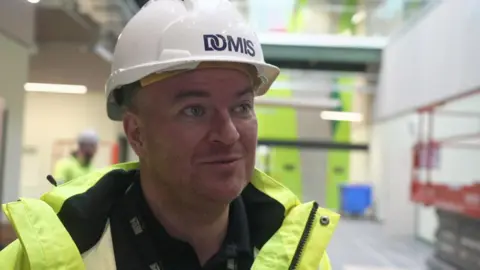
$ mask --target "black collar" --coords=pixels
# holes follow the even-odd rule
[[[227,235],[225,240],[225,244],[232,245],[236,246],[236,247],[239,252],[243,252],[253,254],[253,247],[251,243],[248,219],[244,203],[243,198],[240,196],[233,201],[230,205],[229,219],[229,223],[227,231]]]
[[[243,198],[240,196],[230,203],[229,216],[229,224],[227,230],[227,235],[217,256],[226,257],[235,257],[244,255],[253,256],[253,247],[250,240],[249,224]],[[129,192],[132,192],[138,200],[139,211],[145,222],[146,228],[152,235],[155,243],[161,243],[157,247],[164,258],[168,258],[177,257],[181,254],[191,253],[194,252],[192,247],[187,243],[170,236],[162,225],[157,220],[150,209],[143,195],[139,180],[139,174],[137,174],[137,178]]]
[[[105,230],[105,225],[110,217],[114,224],[115,217],[123,216],[124,211],[123,202],[125,198],[125,191],[137,180],[135,176],[139,170],[127,170],[118,169],[110,171],[106,174],[93,186],[86,191],[70,197],[64,202],[58,214],[58,216],[74,240],[81,253],[85,252],[93,247],[99,240],[102,236]],[[241,224],[239,228],[245,228],[245,223],[249,223],[249,229],[241,229],[239,235],[244,234],[250,236],[239,240],[239,250],[243,250],[243,247],[251,246],[241,242],[245,240],[250,240],[252,245],[259,249],[267,242],[280,227],[283,221],[285,213],[285,208],[278,202],[259,190],[250,183],[242,193],[239,205],[244,205],[245,211],[236,212],[237,200],[232,203],[234,216],[246,215],[249,218],[239,218],[240,222],[232,222],[231,224]],[[124,234],[123,230],[127,230],[129,228],[118,228]],[[237,231],[230,228],[229,231]],[[228,238],[232,235],[228,233]]]

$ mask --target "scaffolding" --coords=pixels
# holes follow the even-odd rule
[[[474,96],[455,99],[418,109],[418,139],[413,148],[413,163],[411,193],[411,199],[415,202],[468,216],[473,218],[480,219],[480,93]],[[476,110],[463,111],[450,109],[453,104],[464,103],[467,98],[476,99],[471,101],[472,105],[478,101]],[[456,165],[457,175],[451,173],[452,170],[445,170],[446,166],[451,167]],[[455,161],[455,164],[445,164],[449,161]]]
[[[480,269],[480,90],[471,93],[446,100],[427,106],[418,109],[417,140],[413,147],[413,160],[411,178],[411,200],[416,203],[436,208],[438,217],[438,227],[436,233],[435,254],[429,262],[430,269],[444,269],[467,270]]]

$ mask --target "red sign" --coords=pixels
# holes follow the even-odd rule
[[[418,169],[422,168],[425,169],[429,169],[438,168],[440,160],[440,148],[439,143],[431,142],[427,144],[417,144],[414,148],[414,169]]]

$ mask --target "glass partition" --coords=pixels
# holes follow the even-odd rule
[[[309,34],[324,34],[353,36],[386,37],[433,2],[438,0],[379,0],[351,1],[352,5],[327,3],[318,1],[274,0],[233,0],[242,13],[246,16],[258,32],[283,32]]]

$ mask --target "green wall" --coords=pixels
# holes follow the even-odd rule
[[[257,106],[257,115],[259,122],[259,139],[298,139],[297,112],[291,108],[278,108]],[[269,159],[270,175],[284,184],[289,188],[302,200],[303,190],[300,154],[299,149],[280,148],[271,148]],[[350,153],[347,151],[328,151],[327,156],[327,168],[326,175],[327,179],[326,194],[326,207],[332,209],[338,209],[340,203],[338,186],[348,181],[350,177]],[[304,12],[309,0],[298,0],[288,26],[288,32],[292,33],[297,32],[301,32],[305,27]],[[351,131],[349,122],[332,122],[332,140],[335,142],[350,142]],[[335,110],[342,111],[352,111],[352,105],[353,93],[349,92],[332,92],[331,97],[341,100],[341,105]],[[342,14],[339,18],[339,26],[337,30],[339,34],[348,30],[354,35],[356,26],[350,22],[354,12],[349,11]],[[288,98],[292,96],[292,89],[271,89],[266,96]],[[354,84],[354,79],[347,77],[336,80],[332,83],[342,86]],[[346,5],[356,5],[358,0],[343,0]],[[288,80],[287,76],[280,76],[279,80]]]
[[[335,151],[329,150],[327,154],[327,168],[326,207],[332,209],[340,209],[340,196],[339,187],[340,185],[348,182],[350,178],[350,151]],[[346,143],[350,142],[351,134],[351,126],[350,122],[338,121],[332,121],[331,125],[332,141],[335,142],[342,142]],[[352,109],[353,92],[333,92],[336,90],[332,90],[330,97],[340,100],[340,106],[335,110],[340,111],[351,111]],[[338,33],[340,34],[348,31],[354,35],[357,27],[350,21],[355,13],[356,12],[348,11],[341,14],[338,24]],[[348,77],[342,77],[332,82],[341,88],[344,86],[353,86],[356,80]],[[357,0],[343,0],[345,5],[354,6],[357,4]]]
[[[326,177],[327,181],[326,192],[326,207],[330,209],[339,209],[340,205],[340,199],[339,184],[347,183],[350,177],[350,151],[330,150],[327,153],[327,168]],[[339,121],[331,121],[332,141],[337,142],[350,142],[351,126],[349,122]],[[332,92],[330,97],[338,99],[341,101],[341,105],[336,111],[351,111],[352,107],[352,98],[353,96],[351,92]],[[352,79],[342,78],[337,81],[338,84],[349,84]]]
[[[256,105],[256,110],[259,126],[259,131],[258,135],[259,139],[275,139],[298,140],[298,136],[297,113],[295,109],[284,107],[264,107]],[[269,169],[269,174],[274,178],[282,183],[291,190],[302,200],[303,196],[303,188],[301,167],[300,150],[292,148],[271,147],[268,159]],[[303,27],[303,19],[302,8],[307,4],[307,0],[300,0],[296,2],[296,7],[290,19],[287,31],[293,33],[300,31]],[[265,95],[269,97],[275,97],[288,98],[292,97],[292,89],[272,89]],[[289,78],[282,73],[276,81],[287,81]],[[264,161],[265,157],[258,157]]]
[[[350,31],[353,36],[356,32],[356,26],[355,24],[351,22],[352,18],[355,14],[355,13],[354,9],[343,12],[340,16],[340,19],[338,23],[338,34],[341,34],[348,30]],[[345,6],[355,7],[358,3],[358,0],[341,0]]]
[[[295,3],[295,7],[293,11],[293,13],[290,19],[288,27],[288,32],[290,33],[294,33],[301,32],[303,31],[305,27],[305,23],[304,16],[305,9],[308,3],[308,0],[297,0]]]
[[[294,140],[298,139],[297,112],[291,108],[272,107],[256,105],[256,110],[259,126],[258,135],[259,139],[283,139]],[[298,149],[274,147],[271,147],[269,158],[269,174],[274,178],[282,183],[290,189],[301,199],[303,197],[300,153]],[[272,97],[290,98],[293,92],[289,89],[271,89],[265,96]],[[287,77],[281,75],[278,80],[287,80]]]

